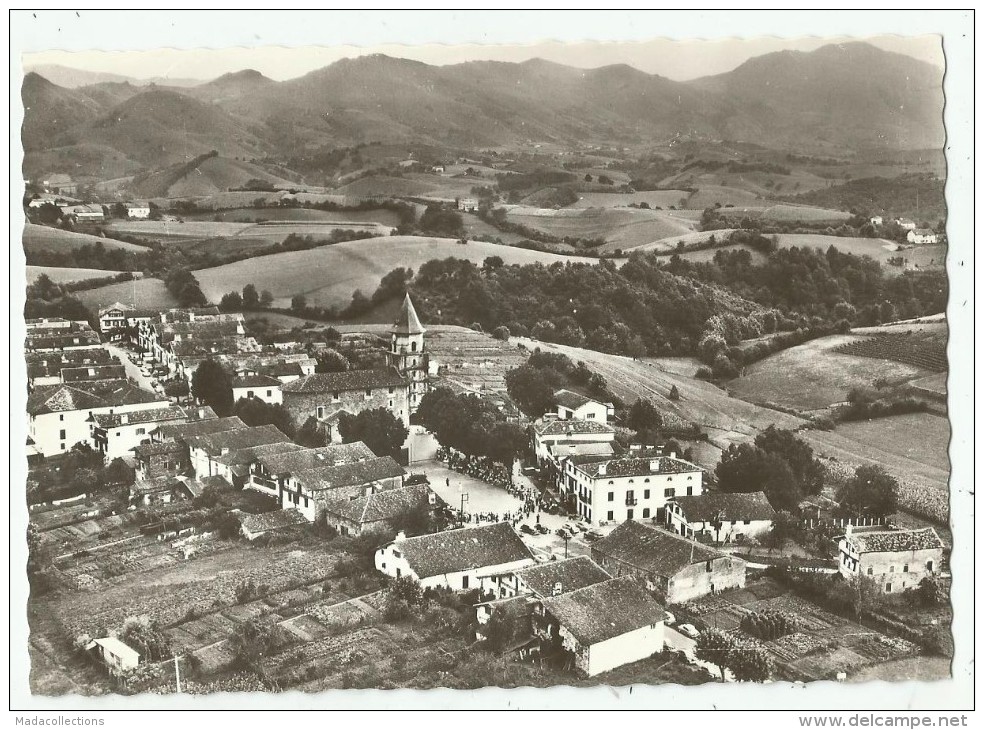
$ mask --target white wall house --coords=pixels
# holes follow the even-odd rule
[[[375,554],[375,566],[379,572],[392,578],[407,576],[414,578],[425,588],[445,587],[457,591],[478,589],[495,591],[497,584],[494,577],[534,564],[532,554],[509,523],[502,522],[471,528],[465,528],[408,538],[401,533],[396,540],[381,547]]]
[[[573,457],[564,461],[564,472],[561,476],[561,492],[575,495],[577,514],[594,524],[617,522],[636,519],[648,520],[660,516],[659,512],[669,500],[679,496],[694,496],[702,493],[702,471],[697,465],[672,456],[633,456],[600,460],[596,457]]]
[[[125,205],[127,216],[128,219],[146,219],[150,217],[151,209],[149,203],[141,202],[134,202]]]
[[[907,242],[915,244],[936,244],[938,241],[938,234],[930,229],[914,229],[907,232]]]
[[[667,503],[665,510],[665,522],[670,530],[685,537],[692,538],[703,536],[717,543],[727,543],[750,538],[761,539],[771,530],[776,513],[763,492],[732,494],[713,492],[699,495],[675,497]]]
[[[111,673],[118,674],[134,669],[139,665],[140,657],[139,653],[115,637],[106,637],[91,641],[85,648],[93,651],[108,668]]]
[[[281,381],[274,377],[260,374],[239,375],[231,380],[234,403],[241,399],[257,399],[269,404],[282,404],[283,400],[281,386]]]
[[[184,409],[176,406],[128,412],[104,413],[94,413],[88,420],[90,428],[89,441],[95,449],[101,451],[107,463],[117,458],[132,457],[134,448],[142,443],[149,443],[151,431],[162,425],[188,422],[188,417]]]
[[[546,464],[556,465],[553,446],[560,442],[567,444],[615,443],[615,429],[606,423],[573,418],[562,420],[551,414],[533,424],[533,449],[538,464],[542,466]]]
[[[839,572],[847,578],[863,576],[875,582],[883,593],[899,592],[917,587],[924,578],[941,574],[944,554],[944,545],[935,529],[930,527],[920,529],[864,532],[856,532],[849,525],[846,534],[838,539]]]
[[[563,389],[553,393],[557,408],[557,417],[563,420],[577,419],[607,423],[614,414],[614,405],[609,402],[603,402],[573,391]]]

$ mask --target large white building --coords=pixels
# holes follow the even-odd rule
[[[770,532],[776,513],[763,492],[735,493],[710,492],[692,496],[676,496],[668,502],[665,509],[665,521],[668,529],[685,537],[696,539],[700,537],[705,537],[716,543],[727,543],[750,538],[761,538]]]
[[[562,493],[574,495],[577,514],[593,524],[657,518],[668,501],[678,496],[692,496],[701,494],[703,473],[700,467],[671,455],[631,455],[601,460],[595,456],[571,457],[565,461],[560,485]]]

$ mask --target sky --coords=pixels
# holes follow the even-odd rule
[[[901,53],[943,67],[943,53],[939,36],[929,35],[904,37],[884,35],[867,38],[826,37],[689,40],[654,39],[645,41],[564,43],[554,41],[523,45],[436,45],[315,46],[295,47],[273,46],[196,49],[165,48],[153,50],[103,51],[74,51],[54,50],[23,54],[24,67],[54,64],[85,70],[118,74],[138,79],[162,78],[210,80],[226,73],[253,68],[276,81],[295,78],[344,58],[376,53],[417,60],[434,65],[443,65],[475,60],[489,60],[519,62],[537,57],[575,67],[590,68],[622,62],[643,71],[680,81],[730,71],[751,57],[782,50],[810,51],[830,43],[863,40],[885,50]]]

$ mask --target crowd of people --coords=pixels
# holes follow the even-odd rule
[[[516,510],[501,513],[489,512],[463,514],[462,519],[466,522],[490,522],[509,521],[515,526],[525,519],[535,515],[538,523],[540,512],[544,506],[540,492],[533,486],[514,481],[510,468],[487,458],[466,455],[446,447],[440,447],[437,452],[437,458],[455,471],[469,475],[493,485],[503,487],[511,495],[521,501],[521,506]],[[450,486],[449,478],[446,486]]]

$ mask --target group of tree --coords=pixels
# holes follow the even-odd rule
[[[854,475],[845,481],[838,490],[836,495],[840,511],[844,516],[855,517],[885,517],[895,512],[898,506],[898,481],[881,467],[872,465],[865,465],[856,468]]]
[[[848,405],[837,414],[839,418],[846,421],[861,420],[867,420],[901,414],[927,411],[929,407],[926,402],[912,396],[900,395],[881,397],[877,393],[862,387],[851,388],[848,394]]]
[[[378,456],[391,456],[398,459],[409,432],[402,420],[385,407],[364,410],[356,414],[343,413],[339,415],[338,430],[343,442],[348,443],[361,441]]]
[[[272,425],[278,428],[281,432],[291,438],[296,434],[291,414],[282,404],[268,403],[257,398],[241,398],[236,401],[231,414],[238,417],[248,426],[253,427],[267,425]]]
[[[521,425],[507,422],[505,415],[492,403],[474,394],[457,394],[448,387],[440,386],[429,391],[423,396],[416,412],[416,420],[434,434],[440,444],[469,456],[486,457],[511,467],[514,461],[526,450],[528,443],[527,434]]]
[[[75,248],[61,250],[41,249],[30,247],[25,248],[26,264],[35,266],[98,269],[117,272],[122,271],[138,272],[149,271],[156,265],[157,259],[156,255],[149,251],[133,251],[118,247],[108,247],[100,241],[93,244],[84,244]]]
[[[219,306],[221,310],[226,312],[247,311],[269,308],[273,302],[273,295],[267,290],[258,293],[254,284],[250,283],[244,286],[241,292],[230,292],[222,296]]]
[[[31,477],[35,485],[30,495],[31,502],[48,501],[76,496],[82,494],[93,494],[134,484],[134,470],[119,458],[112,460],[108,465],[104,463],[103,454],[82,441],[56,460],[32,469]]]
[[[455,210],[440,204],[429,204],[417,223],[418,228],[421,233],[446,237],[460,237],[464,230],[462,215]]]
[[[812,448],[792,431],[784,430],[771,426],[756,436],[753,444],[731,445],[724,451],[715,471],[720,490],[731,493],[764,492],[774,509],[795,512],[805,496],[818,494],[824,485],[824,470],[822,464],[814,456]]]
[[[166,272],[163,279],[168,291],[177,301],[179,307],[199,307],[207,305],[208,301],[201,290],[199,282],[189,269],[177,267]]]
[[[47,274],[42,274],[25,288],[26,298],[24,312],[24,317],[28,319],[50,317],[60,317],[75,321],[88,321],[94,328],[98,328],[98,320],[90,310],[77,298],[71,295],[70,288],[64,284],[55,284]]]
[[[200,362],[192,377],[191,388],[191,393],[198,402],[211,407],[219,417],[226,417],[232,414],[234,407],[231,379],[224,367],[216,361],[209,358]]]
[[[774,662],[764,648],[747,642],[741,642],[733,636],[717,629],[706,629],[697,639],[695,649],[696,658],[714,664],[720,668],[723,682],[726,670],[730,670],[737,681],[765,682],[770,679],[775,671]]]
[[[600,374],[594,373],[582,362],[575,363],[566,355],[541,351],[538,347],[530,356],[526,363],[507,372],[505,378],[508,395],[523,412],[532,419],[538,418],[555,407],[555,391],[571,386],[582,390],[601,401],[621,405],[620,401],[609,391],[606,380]]]

